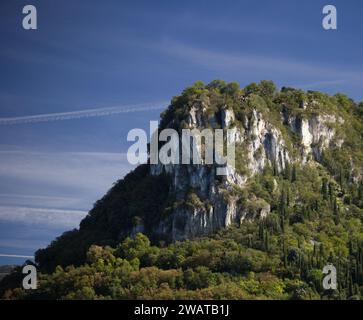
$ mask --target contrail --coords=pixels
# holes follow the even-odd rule
[[[34,256],[20,255],[4,254],[0,254],[0,257],[4,257],[17,258],[27,258],[34,259]]]
[[[32,123],[42,122],[57,121],[85,118],[92,117],[107,116],[115,114],[126,113],[139,112],[144,111],[164,109],[169,104],[166,102],[159,103],[153,103],[133,105],[123,106],[110,107],[94,109],[87,109],[78,111],[64,112],[60,113],[42,114],[30,116],[26,116],[6,118],[0,118],[0,125],[10,125]]]

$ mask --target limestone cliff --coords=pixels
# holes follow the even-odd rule
[[[266,166],[274,166],[278,172],[285,170],[286,165],[290,165],[296,162],[305,163],[310,160],[320,161],[323,150],[333,146],[341,146],[344,140],[335,138],[335,130],[330,124],[343,124],[344,120],[333,115],[323,115],[313,114],[308,118],[290,114],[287,106],[281,106],[281,125],[292,131],[299,138],[289,148],[280,129],[273,124],[266,116],[255,108],[251,109],[250,116],[246,116],[241,122],[236,121],[236,116],[232,107],[224,105],[215,113],[210,114],[211,104],[208,98],[201,102],[193,102],[185,107],[184,121],[190,129],[218,128],[231,129],[236,146],[246,159],[246,172],[240,173],[234,168],[229,167],[226,176],[221,179],[216,178],[215,166],[195,165],[165,165],[159,164],[150,166],[150,173],[155,176],[164,173],[170,176],[171,186],[176,195],[176,200],[171,214],[161,221],[154,231],[161,234],[169,234],[174,241],[212,233],[219,229],[235,223],[239,224],[243,219],[256,219],[267,216],[271,207],[256,197],[243,202],[233,191],[236,188],[244,188],[245,184],[257,174],[262,173]],[[258,203],[257,209],[254,213],[248,212],[248,202]],[[303,110],[311,108],[305,104]],[[166,123],[166,127],[172,126],[172,123]]]

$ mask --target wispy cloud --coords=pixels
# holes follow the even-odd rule
[[[243,34],[259,36],[263,35],[270,36],[279,37],[282,35],[292,35],[297,36],[296,29],[292,30],[283,25],[273,24],[266,25],[266,21],[261,19],[253,19],[249,16],[239,17],[239,19],[231,19],[229,16],[227,20],[225,16],[221,15],[211,17],[206,15],[201,20],[199,15],[194,12],[184,12],[184,13],[170,17],[170,23],[183,29],[202,30],[208,34],[212,31],[221,35],[225,35],[226,32],[236,34]],[[299,36],[304,35],[299,32]]]
[[[37,152],[10,148],[10,150],[0,150],[0,157],[0,208],[0,228],[9,225],[16,229],[10,229],[3,234],[4,229],[0,229],[0,247],[3,252],[20,253],[13,250],[34,250],[45,245],[60,232],[78,227],[80,222],[87,214],[93,203],[103,195],[112,185],[118,179],[122,178],[132,167],[126,160],[126,154],[120,153],[92,152]],[[16,189],[11,188],[12,183],[17,185]]]
[[[4,150],[0,152],[0,190],[5,194],[14,193],[7,186],[12,183],[16,183],[17,187],[17,193],[26,195],[30,194],[34,194],[69,198],[76,193],[78,198],[86,197],[77,203],[73,203],[75,199],[64,200],[60,199],[31,199],[29,204],[44,207],[44,201],[53,208],[58,207],[62,209],[75,208],[84,208],[91,205],[94,201],[108,190],[112,185],[112,183],[121,178],[134,167],[127,162],[126,153],[84,152],[44,152],[20,151]],[[32,185],[31,190],[26,186]]]
[[[166,40],[154,47],[160,50],[167,54],[172,55],[178,58],[215,70],[227,70],[238,68],[242,70],[250,69],[265,70],[280,70],[293,69],[299,71],[307,72],[316,71],[310,66],[305,65],[299,62],[289,61],[265,56],[261,56],[243,53],[235,54],[225,52],[218,50],[206,49],[171,40]]]
[[[16,117],[6,118],[0,118],[0,125],[9,125],[29,123],[56,121],[85,118],[93,117],[108,116],[115,114],[141,112],[145,111],[165,109],[168,103],[166,102],[156,102],[158,103],[153,103],[134,105],[119,106],[113,107],[80,110],[76,111],[58,113],[42,114],[27,116]]]
[[[73,228],[78,226],[80,221],[86,216],[87,212],[84,211],[74,210],[44,209],[45,208],[35,208],[4,206],[0,206],[0,221],[20,223],[30,225],[37,225],[60,228],[60,227],[69,228]]]
[[[294,84],[291,86],[305,89],[325,88],[327,87],[339,85],[343,84],[347,81],[343,80],[329,80],[325,81],[319,81],[301,84]]]
[[[225,72],[231,74],[237,72],[244,74],[261,74],[275,79],[278,76],[288,76],[296,79],[300,78],[317,80],[316,82],[322,81],[337,82],[345,81],[346,82],[363,82],[363,74],[357,70],[342,70],[334,66],[331,67],[317,63],[313,64],[308,62],[295,60],[290,58],[283,58],[265,55],[243,52],[233,53],[220,50],[208,49],[195,46],[168,39],[162,41],[154,44],[150,44],[149,48],[188,62],[201,66],[212,71]]]
[[[69,208],[86,209],[90,209],[84,204],[84,199],[76,197],[67,196],[56,196],[40,195],[32,194],[4,193],[0,193],[0,205],[9,205],[11,206],[15,204],[19,206],[33,207],[41,205],[45,208]]]

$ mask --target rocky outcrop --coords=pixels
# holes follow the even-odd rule
[[[270,213],[271,207],[267,202],[262,199],[259,199],[254,196],[252,199],[249,199],[242,210],[242,212],[240,216],[241,222],[245,220],[249,221],[262,218],[266,218],[269,213]]]
[[[268,163],[270,166],[276,165],[278,171],[281,171],[285,169],[285,165],[291,161],[289,153],[287,150],[286,143],[284,140],[280,131],[264,120],[262,114],[254,110],[251,118],[248,124],[248,129],[246,139],[250,138],[250,142],[248,145],[248,158],[249,168],[252,174],[260,173]]]
[[[212,195],[206,205],[198,205],[182,201],[177,204],[172,214],[160,223],[158,227],[155,231],[156,234],[164,235],[166,234],[171,236],[171,240],[181,240],[210,234],[221,228],[223,228],[237,222],[239,218],[239,211],[237,203],[238,199],[237,197],[232,197],[229,199],[223,199],[223,193],[221,190],[217,190]]]
[[[266,217],[270,211],[270,205],[261,199],[250,199],[247,203],[242,203],[238,197],[233,195],[233,186],[243,188],[249,177],[259,173],[268,165],[275,167],[279,172],[283,171],[286,165],[296,161],[301,161],[305,162],[311,157],[319,161],[323,149],[329,147],[335,140],[335,129],[330,125],[343,120],[330,116],[315,115],[309,119],[291,115],[285,110],[282,115],[282,122],[300,138],[300,155],[292,154],[288,147],[281,130],[266,120],[261,112],[253,110],[251,115],[245,118],[243,124],[236,125],[236,117],[233,111],[226,106],[222,108],[219,115],[208,113],[208,101],[195,103],[190,109],[186,117],[186,122],[190,128],[197,128],[201,130],[206,127],[229,129],[231,133],[226,137],[229,143],[235,140],[236,148],[241,148],[247,158],[247,168],[248,173],[240,174],[237,169],[230,166],[225,166],[226,176],[216,180],[216,165],[165,165],[159,164],[151,165],[151,175],[158,175],[164,172],[170,176],[171,186],[176,198],[176,204],[171,214],[161,222],[156,229],[157,233],[170,235],[173,241],[212,233],[219,229],[244,220],[255,219]],[[189,205],[187,198],[191,190],[200,201],[197,205]],[[304,104],[304,110],[308,106]]]
[[[179,240],[212,233],[221,228],[226,227],[234,223],[238,222],[238,215],[237,198],[233,197],[226,198],[225,192],[231,190],[233,183],[243,183],[246,181],[235,172],[229,172],[222,182],[218,182],[216,179],[215,167],[202,165],[151,165],[151,174],[159,174],[164,171],[171,177],[172,189],[176,199],[176,204],[171,215],[161,222],[158,228],[156,229],[156,233],[170,235],[172,240]],[[188,195],[191,191],[201,201],[198,203],[188,203]]]
[[[304,163],[311,158],[317,161],[321,160],[322,151],[327,148],[335,146],[341,147],[343,139],[336,139],[336,129],[333,127],[337,124],[341,126],[344,122],[344,120],[334,115],[322,115],[314,114],[308,118],[304,118],[301,116],[291,116],[286,109],[284,112],[284,120],[285,124],[288,124],[292,131],[300,137],[301,141],[301,146],[300,150],[301,160]]]

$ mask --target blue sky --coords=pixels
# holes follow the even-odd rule
[[[64,231],[78,226],[79,221],[112,184],[131,169],[125,156],[129,144],[126,140],[127,132],[134,127],[148,128],[149,120],[158,120],[160,111],[154,109],[138,111],[138,105],[165,107],[170,98],[197,80],[208,82],[217,78],[239,82],[242,86],[263,79],[271,79],[279,86],[293,86],[332,93],[343,92],[358,101],[363,100],[363,62],[362,21],[363,3],[359,1],[297,1],[293,0],[215,1],[194,0],[190,1],[48,1],[34,0],[26,1],[2,0],[0,4],[0,247],[0,263],[22,263],[25,258],[5,257],[9,255],[31,256],[37,248],[44,246]],[[1,119],[7,118],[75,111],[116,107],[121,113],[105,116],[83,117],[78,119],[12,124],[1,123]],[[327,4],[335,4],[338,11],[338,31],[325,31],[322,27],[322,7]],[[27,4],[34,4],[38,11],[38,31],[27,31],[22,28],[22,7]],[[134,108],[136,112],[121,112]]]

